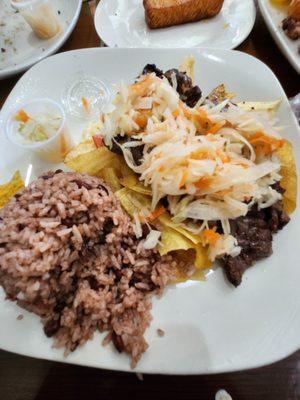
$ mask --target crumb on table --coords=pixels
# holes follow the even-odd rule
[[[165,332],[161,329],[157,329],[157,333],[159,337],[163,337],[165,334]]]
[[[22,320],[24,318],[23,314],[19,314],[21,315],[18,315],[17,320]]]
[[[143,374],[141,373],[136,373],[136,375],[138,379],[138,380],[143,381],[144,379]]]

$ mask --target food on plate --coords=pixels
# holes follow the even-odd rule
[[[52,114],[48,112],[43,114],[39,113],[32,115],[27,114],[22,108],[14,115],[14,120],[18,122],[18,126],[17,130],[19,134],[20,143],[25,144],[36,142],[46,141],[55,135],[59,129],[62,123],[62,119],[61,115]]]
[[[202,19],[214,17],[220,12],[224,0],[143,0],[145,11],[145,16],[148,26],[152,29],[162,28],[192,22],[198,21]]]
[[[288,37],[293,40],[296,40],[300,38],[300,0],[292,0],[289,5],[288,8],[288,14],[287,18],[284,19],[282,23],[282,27]]]
[[[67,153],[69,152],[73,144],[66,125],[66,121],[65,112],[59,104],[51,99],[44,98],[42,99],[36,99],[25,103],[11,113],[6,122],[6,133],[8,138],[13,144],[21,147],[26,150],[34,152],[46,161],[56,163],[62,162]]]
[[[21,176],[19,171],[17,171],[9,182],[2,185],[0,185],[0,208],[2,207],[8,202],[11,197],[15,195],[18,191],[24,187],[24,183]]]
[[[125,209],[135,221],[137,237],[141,231],[140,226],[144,221],[162,233],[158,248],[162,255],[171,252],[194,254],[194,264],[200,270],[206,270],[215,260],[220,260],[230,282],[236,286],[240,284],[244,271],[256,261],[271,255],[273,234],[284,227],[289,221],[289,214],[295,209],[297,188],[295,164],[291,145],[281,137],[274,124],[272,111],[278,107],[278,102],[244,102],[237,104],[233,99],[233,94],[227,92],[224,85],[220,85],[205,98],[201,98],[201,91],[184,72],[173,69],[165,73],[152,64],[148,64],[139,78],[132,85],[121,85],[114,101],[114,111],[101,114],[99,119],[90,128],[92,139],[81,144],[68,155],[65,163],[76,171],[95,174],[102,177],[110,184]]]
[[[133,367],[148,346],[144,338],[144,333],[151,320],[151,294],[161,294],[164,288],[174,277],[178,263],[172,255],[161,256],[151,243],[153,233],[143,224],[140,239],[135,236],[133,224],[107,185],[101,179],[75,173],[65,173],[60,170],[54,172],[48,172],[15,195],[0,211],[0,283],[4,289],[8,298],[15,301],[22,307],[40,316],[47,336],[54,338],[56,347],[65,347],[67,353],[91,339],[95,331],[107,331],[106,344],[111,340],[118,351],[130,353]]]
[[[118,352],[129,353],[134,367],[148,347],[144,334],[151,321],[151,296],[160,295],[168,284],[193,279],[204,279],[206,271],[218,260],[231,283],[236,286],[240,284],[245,270],[259,260],[271,255],[273,234],[282,229],[290,220],[289,215],[296,209],[297,191],[297,172],[291,144],[280,136],[272,118],[280,102],[236,102],[233,94],[222,83],[205,97],[194,81],[194,59],[188,58],[179,69],[162,70],[148,63],[133,84],[121,84],[111,107],[86,129],[85,139],[68,153],[64,162],[74,172],[48,171],[24,189],[20,174],[16,173],[11,182],[0,187],[0,225],[0,283],[8,298],[41,318],[46,336],[54,338],[54,346],[65,348],[66,355],[90,339],[96,331],[107,332],[103,345],[112,342]],[[15,123],[27,124],[32,115],[22,108],[14,117]],[[30,128],[25,136],[30,136]]]
[[[50,0],[38,0],[34,1],[20,0],[11,0],[11,3],[14,8],[17,9],[31,27],[34,32],[39,38],[44,39],[49,39],[57,35],[61,31],[60,25],[56,16],[54,12],[53,6]]]

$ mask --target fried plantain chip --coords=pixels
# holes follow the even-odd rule
[[[157,221],[153,221],[152,224],[161,231],[161,238],[159,246],[159,251],[161,255],[164,255],[176,251],[184,251],[193,250],[192,252],[195,268],[203,270],[208,268],[212,265],[208,258],[207,250],[200,242],[200,235],[194,235],[178,225],[173,223],[170,216],[166,211],[162,216],[159,217]],[[118,198],[126,212],[131,216],[133,216],[135,212],[139,212],[144,208],[150,210],[151,204],[151,199],[147,196],[133,191],[133,190],[127,188],[123,188],[115,193],[116,197]]]
[[[200,235],[197,235],[192,233],[180,226],[180,225],[173,222],[169,214],[165,213],[163,215],[159,217],[159,220],[162,225],[173,229],[191,241],[193,244],[197,244],[201,242],[201,238]]]
[[[144,207],[150,210],[151,203],[151,199],[149,197],[139,193],[127,188],[123,188],[115,192],[115,197],[116,196],[127,213],[132,217],[133,217],[135,211],[140,211]]]
[[[186,57],[181,65],[180,64],[179,71],[184,72],[185,72],[187,76],[191,78],[193,85],[195,84],[195,60],[194,56],[191,55]]]
[[[205,247],[200,244],[196,245],[195,244],[194,248],[196,251],[195,261],[194,264],[197,270],[205,270],[212,266],[212,262],[209,260],[207,247]]]
[[[285,193],[283,195],[283,200],[284,210],[289,214],[293,213],[296,207],[297,201],[297,170],[293,150],[291,143],[285,140],[285,144],[281,148],[277,150],[277,155],[281,163],[281,169],[280,173],[282,177],[281,186],[285,189]]]
[[[278,108],[281,103],[281,99],[277,99],[279,100],[264,102],[254,102],[250,101],[238,102],[237,105],[241,108],[246,111],[260,111],[273,112],[277,111]]]
[[[186,265],[193,263],[196,269],[203,271],[209,268],[212,264],[208,257],[207,248],[203,247],[201,244],[195,245],[182,234],[169,227],[164,226],[161,230],[161,238],[159,246],[159,252],[162,256],[171,252],[180,258],[186,260]],[[186,274],[186,271],[182,270],[180,275],[183,280],[188,278]],[[199,278],[197,273],[197,279]]]
[[[115,192],[121,189],[122,187],[120,180],[116,172],[116,170],[117,169],[109,167],[111,168],[104,168],[101,172],[101,177],[109,186],[111,188],[113,192]]]
[[[0,185],[0,208],[2,208],[10,199],[13,196],[21,189],[24,187],[24,183],[21,176],[19,171],[16,171],[11,180],[7,183],[6,184]]]
[[[196,269],[193,273],[192,276],[189,269],[190,261],[195,259],[195,257],[196,253],[194,249],[190,249],[186,251],[184,251],[178,250],[174,252],[173,251],[173,256],[180,262],[179,266],[177,269],[177,274],[175,283],[178,283],[185,282],[188,280],[194,280],[198,281],[200,280],[204,281],[205,277],[204,270],[200,269]]]
[[[104,169],[109,167],[113,168],[120,164],[120,158],[109,150],[104,146],[97,148],[96,147],[92,139],[90,139],[81,143],[73,148],[67,155],[64,162],[68,167],[77,172],[84,173],[88,174],[92,176],[99,176],[100,171]]]
[[[220,84],[220,85],[213,89],[209,95],[207,96],[209,100],[215,104],[219,104],[223,102],[223,101],[227,99],[231,99],[235,97],[235,95],[236,94],[227,92],[226,88],[224,84]]]
[[[162,230],[160,243],[159,246],[159,254],[164,255],[174,251],[181,250],[186,250],[193,249],[193,243],[186,238],[181,234],[173,229],[165,226]]]

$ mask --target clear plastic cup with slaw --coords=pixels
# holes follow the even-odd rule
[[[53,6],[50,0],[11,0],[11,4],[14,8],[20,12],[20,13],[31,27],[38,37],[45,39],[49,39],[55,36],[60,30],[60,26],[56,15],[54,11]]]
[[[73,144],[66,125],[66,117],[63,108],[56,102],[50,99],[42,98],[25,103],[19,106],[11,112],[6,122],[6,136],[10,142],[26,150],[34,152],[45,161],[53,163],[58,163],[62,162],[65,156],[72,147]]]

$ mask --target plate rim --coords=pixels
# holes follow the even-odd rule
[[[63,35],[59,36],[57,39],[49,49],[30,59],[26,63],[19,66],[21,63],[17,64],[16,66],[8,67],[0,71],[0,81],[7,78],[20,73],[27,70],[32,66],[44,59],[52,55],[58,51],[61,46],[65,43],[70,36],[74,29],[78,21],[82,7],[82,0],[74,0],[78,2],[77,3],[76,9],[72,19],[66,30],[65,30]]]
[[[243,37],[242,35],[234,46],[224,47],[200,46],[196,45],[192,47],[186,47],[189,48],[195,48],[216,49],[231,50],[236,48],[242,44],[250,35],[254,27],[256,20],[257,14],[257,10],[255,6],[254,0],[249,0],[249,7],[251,7],[251,23],[248,30]],[[103,42],[106,46],[113,48],[134,48],[136,49],[143,48],[164,49],[168,47],[157,47],[153,46],[149,47],[145,46],[146,47],[137,46],[139,47],[131,46],[118,46],[117,43],[109,42],[111,43],[106,42],[101,36],[100,31],[101,27],[101,23],[97,24],[97,19],[99,19],[100,10],[103,5],[105,0],[99,2],[96,8],[94,19],[94,25],[98,36]],[[172,49],[179,49],[176,47],[172,47]],[[183,46],[178,48],[184,48]]]
[[[82,361],[66,359],[57,359],[53,352],[53,357],[47,356],[37,356],[30,354],[25,351],[15,351],[15,352],[7,347],[0,345],[1,349],[11,352],[36,358],[71,364],[76,365],[80,365],[102,369],[107,369],[117,371],[124,371],[136,373],[140,372],[149,374],[154,373],[167,375],[174,374],[174,371],[166,372],[167,371],[159,372],[153,367],[146,368],[140,370],[138,365],[136,369],[132,370],[129,368],[118,368],[118,366],[112,366],[108,367],[95,365],[95,364]],[[228,53],[235,57],[239,52],[239,56],[250,59],[254,63],[258,64],[272,75],[272,78],[276,80],[276,83],[284,96],[284,100],[288,100],[284,90],[280,82],[272,70],[268,66],[258,59],[253,56],[243,52],[223,49],[207,48],[188,48],[184,49],[180,48],[174,49],[151,49],[139,48],[138,51],[142,51],[144,52],[148,50],[156,52],[166,51],[166,50],[171,52],[179,50],[188,52],[193,51],[200,53],[218,53],[219,57],[223,53]],[[194,375],[201,374],[201,375],[222,373],[249,370],[272,364],[289,356],[299,349],[299,347],[295,345],[292,349],[283,356],[279,354],[268,361],[255,363],[252,361],[248,366],[240,367],[231,367],[227,365],[225,368],[221,366],[212,370],[201,372],[198,370],[193,371],[190,369],[186,372],[175,372],[179,375]],[[69,52],[71,56],[77,53],[102,52],[135,51],[138,49],[126,48],[94,48],[88,48],[69,51],[53,55],[32,68],[33,72],[35,68],[39,68],[41,64],[48,62],[48,59],[58,58],[64,56]],[[3,109],[11,96],[15,94],[16,88],[21,81],[26,80],[26,75],[30,72],[28,71],[22,76],[16,84],[6,100],[0,113],[0,120]],[[296,118],[293,113],[289,110],[296,127],[297,125]],[[295,133],[300,134],[300,129]]]
[[[297,54],[295,55],[293,50],[289,46],[287,40],[291,40],[284,36],[286,35],[282,32],[277,27],[271,15],[268,10],[268,6],[267,4],[268,0],[258,0],[258,5],[265,22],[272,37],[275,42],[283,54],[299,75],[300,73],[300,55],[298,55],[299,60],[297,63]]]

